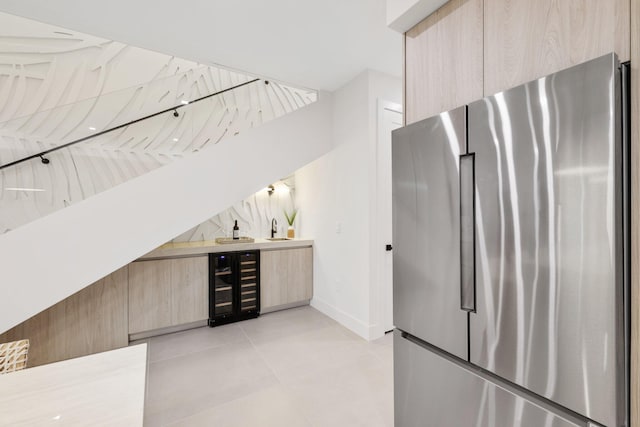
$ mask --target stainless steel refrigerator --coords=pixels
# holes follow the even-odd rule
[[[397,427],[420,426],[449,427],[628,426],[628,336],[628,172],[627,133],[628,73],[613,53],[393,131],[393,198],[395,423]]]

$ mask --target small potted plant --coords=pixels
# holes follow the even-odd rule
[[[293,225],[298,212],[298,210],[297,209],[293,209],[293,211],[289,214],[285,209],[284,214],[289,226],[287,232],[287,237],[290,238],[294,238],[295,236],[295,231]]]

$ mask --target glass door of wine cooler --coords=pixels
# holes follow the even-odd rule
[[[234,252],[214,254],[210,254],[209,258],[210,274],[209,297],[209,325],[214,326],[259,316],[260,303],[259,278],[259,251],[248,251],[246,252]]]
[[[258,281],[258,273],[259,269],[258,265],[259,259],[256,252],[247,252],[239,254],[239,262],[240,312],[244,313],[252,311],[257,311],[259,306]]]
[[[210,280],[210,320],[222,319],[233,315],[235,303],[234,292],[236,277],[234,265],[234,258],[232,254],[213,254],[210,258],[210,273],[212,276]]]

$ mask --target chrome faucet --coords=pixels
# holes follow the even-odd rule
[[[277,233],[277,220],[274,218],[273,217],[271,224],[271,238],[274,238],[276,233]]]

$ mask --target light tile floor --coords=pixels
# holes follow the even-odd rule
[[[201,328],[149,339],[149,365],[145,406],[145,426],[296,426],[332,426],[393,426],[392,333],[374,342],[367,342],[311,307],[303,307],[264,315],[259,318],[214,328]]]

